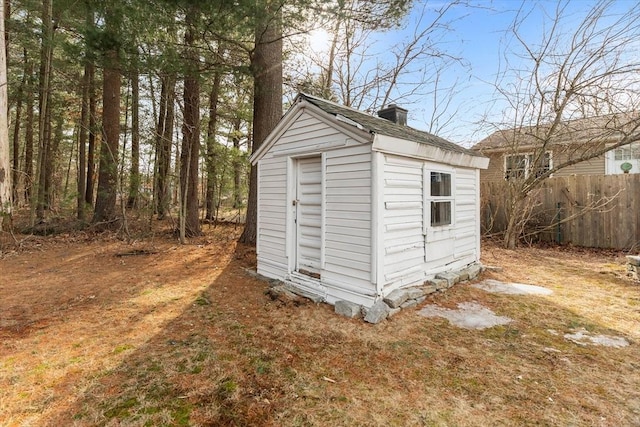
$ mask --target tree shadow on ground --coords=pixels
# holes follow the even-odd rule
[[[327,304],[286,305],[266,297],[267,283],[251,277],[246,271],[253,261],[250,250],[242,246],[233,253],[233,245],[221,244],[191,259],[186,251],[179,254],[185,270],[200,278],[192,282],[158,265],[137,273],[140,286],[119,288],[112,300],[93,310],[96,320],[120,310],[130,316],[120,320],[116,338],[109,334],[109,323],[98,322],[88,340],[106,339],[112,349],[105,357],[113,363],[99,363],[89,359],[75,371],[67,371],[52,387],[48,403],[34,418],[41,425],[413,425],[423,424],[474,425],[570,424],[629,425],[640,422],[640,397],[637,373],[640,351],[636,343],[627,348],[581,347],[547,331],[578,327],[620,335],[564,307],[549,298],[495,295],[461,284],[442,294],[435,294],[427,301],[451,308],[464,301],[475,301],[515,320],[511,324],[480,331],[461,330],[441,319],[426,319],[410,309],[377,326],[337,316]],[[148,283],[148,275],[166,280],[160,287]],[[143,299],[148,293],[160,295],[157,300]],[[174,297],[182,298],[179,305],[170,303]]]

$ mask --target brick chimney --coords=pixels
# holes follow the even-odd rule
[[[378,111],[378,117],[382,118],[403,126],[407,126],[407,116],[408,110],[400,107],[394,104],[390,104],[385,108]]]

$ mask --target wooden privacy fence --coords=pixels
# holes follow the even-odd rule
[[[587,247],[625,249],[639,250],[640,244],[640,174],[624,174],[607,176],[587,175],[551,178],[531,194],[531,218],[525,229],[525,233],[540,240]],[[506,228],[505,206],[508,201],[507,182],[486,182],[481,184],[481,209],[483,233],[488,234],[503,233]]]

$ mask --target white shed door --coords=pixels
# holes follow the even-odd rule
[[[318,275],[320,271],[321,247],[322,194],[322,180],[321,157],[316,157],[300,159],[297,161],[296,182],[296,267],[299,272],[314,276]]]

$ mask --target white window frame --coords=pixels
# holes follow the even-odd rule
[[[454,228],[455,224],[456,177],[455,170],[443,167],[429,167],[429,165],[423,165],[423,230],[425,235],[431,234],[430,232],[449,230]],[[450,195],[446,196],[431,196],[431,172],[450,175],[451,186],[450,191]],[[450,202],[451,209],[450,212],[450,223],[438,225],[431,225],[431,202]]]
[[[620,162],[629,162],[634,166],[630,172],[631,173],[640,173],[640,158],[636,159],[632,158],[630,159],[626,159],[616,160],[616,151],[620,149],[624,149],[630,147],[635,148],[640,154],[640,142],[630,143],[628,146],[619,147],[610,150],[605,153],[605,174],[608,175],[622,174],[623,172],[620,168]]]
[[[533,159],[534,153],[532,152],[526,152],[522,153],[505,154],[503,157],[503,175],[505,180],[513,179],[507,176],[508,172],[507,167],[507,159],[510,157],[523,156],[525,161],[524,170],[524,175],[523,179],[527,179],[529,176],[532,170],[531,164]],[[548,169],[544,169],[544,171],[553,169],[553,156],[552,151],[545,151],[544,155],[548,155],[549,161]]]

